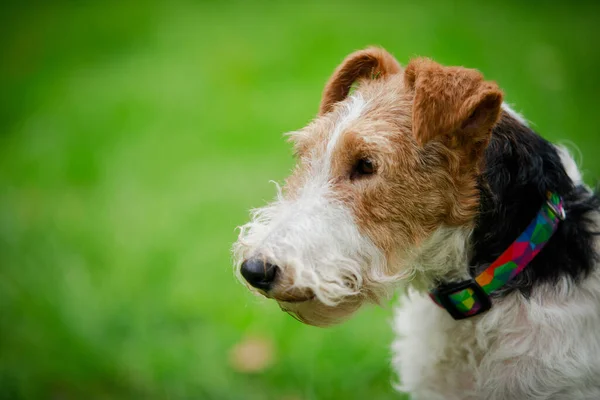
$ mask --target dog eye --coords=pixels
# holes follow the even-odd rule
[[[354,179],[374,174],[376,170],[374,163],[370,159],[364,158],[359,160],[354,166],[351,175],[351,179]]]

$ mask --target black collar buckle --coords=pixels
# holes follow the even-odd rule
[[[449,314],[456,320],[460,320],[472,317],[483,313],[489,310],[492,306],[491,298],[473,278],[458,282],[453,282],[444,284],[435,288],[430,294],[433,300],[448,311]],[[459,302],[464,298],[466,302],[469,302],[471,297],[476,304],[476,307],[465,307]],[[461,310],[461,307],[470,309],[467,311]]]

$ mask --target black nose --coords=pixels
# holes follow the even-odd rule
[[[259,257],[255,257],[244,261],[241,266],[241,273],[248,283],[254,287],[259,289],[268,290],[270,289],[275,279],[277,273],[278,267],[265,261]]]

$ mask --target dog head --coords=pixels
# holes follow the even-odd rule
[[[234,249],[237,272],[251,289],[277,301],[283,309],[308,324],[325,325],[336,322],[351,314],[365,302],[378,302],[386,298],[403,280],[425,289],[439,278],[461,273],[455,263],[465,262],[468,237],[477,213],[479,196],[477,182],[484,151],[501,110],[502,94],[495,83],[484,80],[478,71],[457,67],[445,67],[427,59],[414,59],[403,69],[391,55],[382,49],[370,48],[350,54],[335,71],[325,86],[318,116],[306,127],[289,134],[297,160],[296,167],[271,204],[253,211],[251,221],[242,227]]]

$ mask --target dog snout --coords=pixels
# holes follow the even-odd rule
[[[279,267],[266,261],[260,257],[254,257],[244,261],[241,266],[241,274],[250,285],[258,289],[266,290],[266,291],[270,290],[278,273]]]

